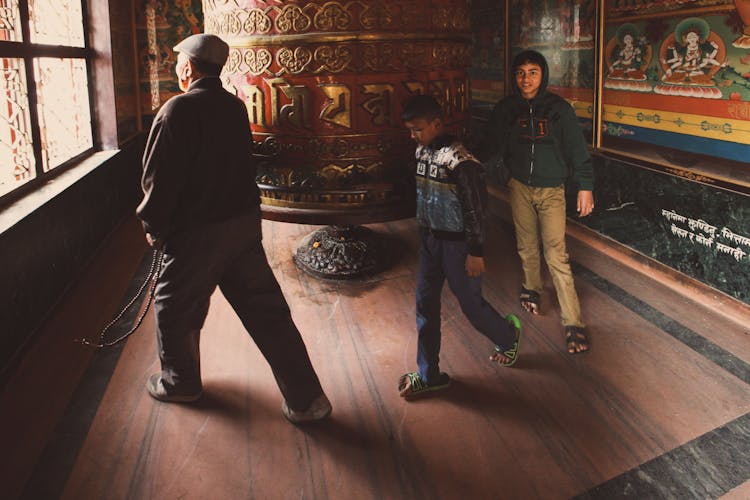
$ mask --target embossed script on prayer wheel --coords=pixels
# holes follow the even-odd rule
[[[425,0],[375,1],[316,1],[204,0],[205,31],[221,36],[230,46],[230,54],[222,76],[225,85],[246,102],[254,137],[264,216],[272,219],[313,224],[355,224],[390,220],[412,216],[414,203],[413,168],[414,145],[400,120],[402,104],[414,93],[433,94],[445,106],[447,127],[460,134],[466,122],[468,109],[469,17],[467,1]]]

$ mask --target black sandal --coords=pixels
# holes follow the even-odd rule
[[[526,311],[531,313],[535,315],[539,315],[539,310],[540,296],[538,292],[531,290],[529,290],[522,286],[519,298],[521,305]]]
[[[576,354],[588,351],[589,347],[588,339],[584,333],[583,328],[574,326],[565,326],[565,338],[567,346],[567,350],[569,354]]]

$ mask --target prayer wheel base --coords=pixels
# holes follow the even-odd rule
[[[326,226],[303,238],[299,244],[293,259],[296,265],[302,270],[318,278],[341,280],[356,278],[376,273],[383,267],[383,252],[376,233],[364,226]]]
[[[372,206],[342,210],[314,208],[299,209],[275,205],[261,204],[261,213],[263,218],[269,220],[302,224],[348,226],[391,221],[415,217],[416,208],[413,200],[388,205]]]

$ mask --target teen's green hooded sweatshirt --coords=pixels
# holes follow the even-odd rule
[[[478,149],[478,156],[483,162],[499,153],[511,177],[527,185],[535,187],[555,187],[564,184],[568,179],[572,180],[577,190],[593,190],[593,171],[591,158],[583,134],[572,107],[561,97],[547,90],[549,75],[548,65],[544,57],[536,51],[524,51],[514,58],[514,68],[528,60],[538,62],[542,70],[542,81],[537,95],[531,100],[524,99],[512,77],[514,93],[498,102],[492,112],[482,144]]]

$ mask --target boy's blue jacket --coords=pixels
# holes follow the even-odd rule
[[[416,159],[417,219],[424,229],[430,230],[437,239],[465,240],[470,255],[482,256],[485,237],[485,215],[487,207],[487,193],[483,166],[476,159],[461,143],[451,136],[445,135],[437,138],[428,146],[417,146]]]
[[[549,72],[546,62],[542,68],[542,83],[536,96],[530,100],[523,99],[513,77],[514,94],[504,98],[496,104],[489,120],[483,142],[477,149],[478,156],[484,161],[499,154],[512,177],[527,185],[535,187],[558,187],[569,179],[573,181],[577,190],[593,190],[593,168],[589,151],[573,108],[562,97],[547,91]]]

